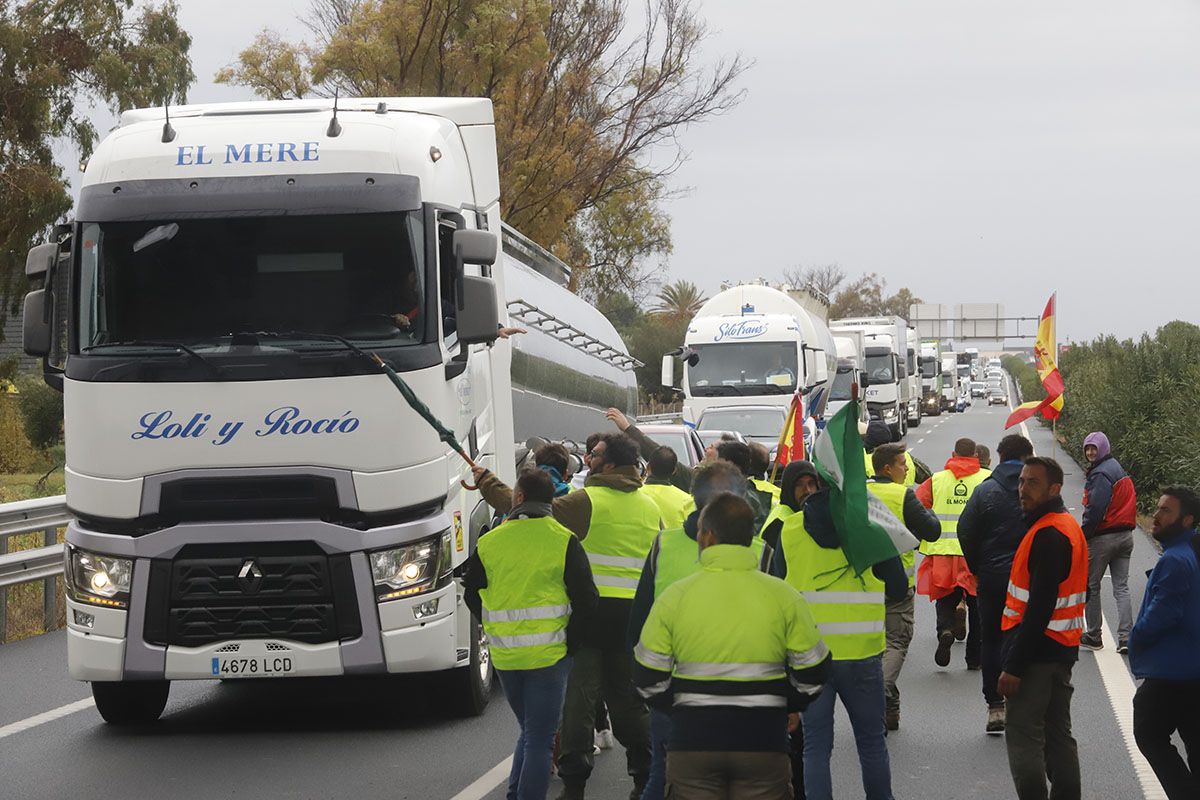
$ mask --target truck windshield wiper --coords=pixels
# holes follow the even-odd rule
[[[255,331],[257,332],[235,334],[235,338],[240,337],[268,338],[277,340],[284,339],[291,339],[337,343],[374,365],[376,363],[373,357],[347,339],[337,335],[303,331]]]
[[[129,341],[106,342],[91,345],[81,348],[82,352],[87,352],[110,347],[141,347],[168,348],[184,354],[204,365],[213,375],[220,375],[221,371],[218,366],[190,347],[178,342],[155,340],[127,340]]]

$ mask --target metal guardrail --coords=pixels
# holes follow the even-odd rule
[[[58,496],[0,504],[0,643],[6,639],[7,587],[40,580],[44,580],[43,601],[44,625],[46,630],[52,629],[57,621],[57,596],[56,577],[63,572],[63,546],[57,542],[57,529],[67,524],[72,518],[66,507],[65,496]],[[8,553],[9,536],[41,532],[44,547]]]

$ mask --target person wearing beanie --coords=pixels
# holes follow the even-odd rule
[[[1084,454],[1088,463],[1083,500],[1082,528],[1088,543],[1089,559],[1088,600],[1085,612],[1086,630],[1079,645],[1084,649],[1098,650],[1103,647],[1102,635],[1101,582],[1106,571],[1111,573],[1113,594],[1118,610],[1117,653],[1126,653],[1133,619],[1128,583],[1128,572],[1134,544],[1133,531],[1136,527],[1136,492],[1132,480],[1112,454],[1109,440],[1103,432],[1092,432],[1084,440]]]

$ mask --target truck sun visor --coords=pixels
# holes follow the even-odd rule
[[[410,211],[420,208],[420,185],[417,176],[359,173],[338,174],[247,176],[200,178],[136,180],[98,184],[82,188],[77,219],[87,222],[112,222],[156,219],[221,218],[248,216],[266,216],[352,214]]]

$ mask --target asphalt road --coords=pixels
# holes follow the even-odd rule
[[[170,798],[332,798],[359,797],[470,800],[503,798],[499,769],[517,736],[512,714],[498,693],[482,718],[445,720],[426,684],[413,679],[280,681],[237,684],[175,683],[165,715],[158,724],[137,730],[116,730],[105,725],[87,701],[88,687],[65,676],[65,635],[56,633],[0,647],[0,798],[60,798],[85,795]],[[949,668],[936,668],[932,659],[935,643],[932,604],[918,597],[917,631],[902,678],[902,728],[888,739],[897,798],[1012,798],[1003,738],[986,736],[979,673],[965,671],[960,643]],[[1075,671],[1074,726],[1081,753],[1085,797],[1118,800],[1144,798],[1113,709],[1128,705],[1123,696],[1110,703],[1096,657],[1108,658],[1108,673],[1131,686],[1122,658],[1109,654],[1083,653]],[[941,466],[959,436],[970,436],[994,448],[1009,409],[977,405],[966,413],[930,418],[908,435],[911,448],[934,469]],[[862,797],[853,740],[846,717],[839,717],[833,772],[837,798]],[[630,788],[620,748],[599,755],[588,797],[625,798]],[[1138,535],[1130,586],[1137,604],[1156,555],[1148,538]],[[1067,469],[1067,504],[1077,508],[1082,491],[1082,472],[1059,453]],[[1039,454],[1053,454],[1050,433],[1036,424],[1029,427]],[[1110,627],[1116,623],[1110,595],[1104,606]]]

